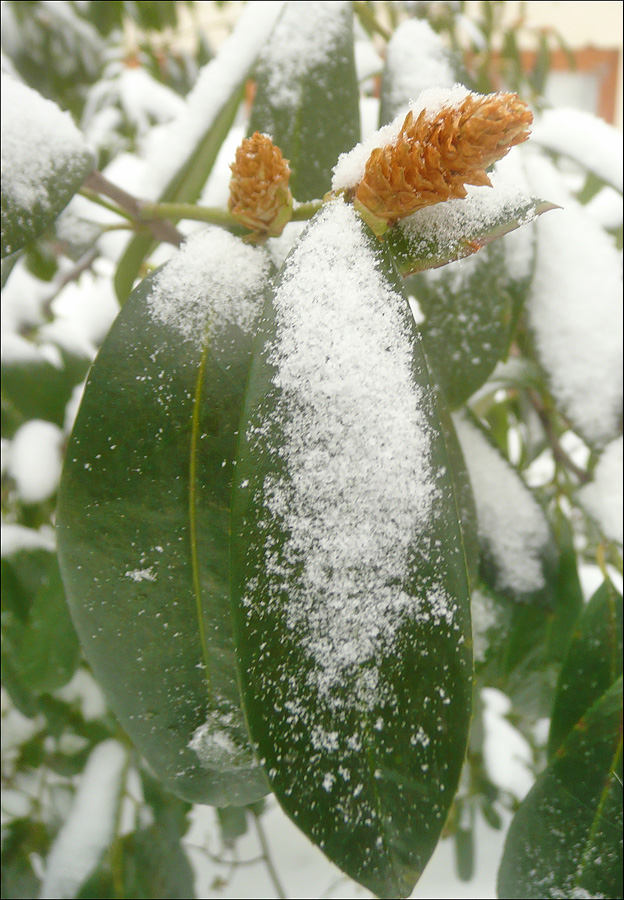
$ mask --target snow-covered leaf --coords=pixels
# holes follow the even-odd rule
[[[59,496],[58,531],[61,566],[72,613],[88,659],[122,725],[169,789],[186,799],[220,805],[256,800],[266,792],[264,777],[252,757],[240,709],[229,615],[228,583],[229,499],[238,422],[251,353],[253,333],[270,264],[264,252],[217,228],[200,232],[165,266],[136,289],[113,326],[91,370],[70,443]]]
[[[542,898],[616,898],[622,895],[622,683],[621,677],[578,722],[524,801],[513,820],[509,831],[498,879],[498,897],[507,899],[538,900]]]
[[[548,197],[563,207],[537,221],[536,268],[527,305],[529,323],[535,339],[537,354],[547,375],[554,398],[559,408],[589,444],[602,446],[621,433],[622,397],[622,277],[621,258],[612,240],[568,193],[557,170],[543,157],[529,156],[526,170],[535,191],[548,191]]]
[[[99,743],[90,755],[69,815],[53,843],[45,864],[45,872],[39,896],[40,900],[59,900],[76,897],[79,890],[96,866],[113,839],[127,761],[127,750],[117,741],[110,740]]]
[[[476,507],[481,550],[481,578],[496,592],[513,600],[539,602],[548,602],[551,596],[557,556],[552,533],[544,511],[518,473],[503,457],[474,419],[467,412],[455,413],[453,418],[472,484]]]
[[[411,18],[402,22],[393,33],[386,49],[385,63],[382,75],[379,120],[380,127],[387,124],[426,88],[451,87],[458,81],[459,67],[441,38],[424,19]]]
[[[352,4],[348,2],[306,2],[291,2],[287,4],[260,59],[257,72],[257,90],[248,130],[269,134],[288,160],[292,172],[290,186],[295,198],[302,201],[323,197],[330,188],[332,169],[340,154],[351,149],[359,139],[359,121],[358,90],[353,44]]]
[[[623,438],[620,436],[606,446],[599,459],[593,474],[593,480],[579,489],[577,497],[580,503],[597,523],[606,538],[623,545],[623,510],[622,505],[623,489]]]
[[[552,716],[549,740],[549,754],[553,755],[579,719],[622,673],[622,598],[609,581],[605,581],[581,612],[559,679]]]
[[[232,587],[237,649],[248,723],[276,796],[297,825],[344,871],[382,897],[405,897],[411,892],[436,844],[456,788],[465,752],[472,680],[466,562],[448,453],[417,334],[391,258],[349,205],[337,199],[319,212],[288,258],[263,321],[262,337],[255,352],[242,422],[233,497]]]
[[[623,189],[622,160],[623,152],[623,140],[621,131],[606,122],[601,118],[583,110],[568,108],[546,109],[536,120],[532,129],[532,140],[557,153],[571,158],[606,183],[614,187],[621,193]]]
[[[466,199],[449,200],[422,209],[402,220],[387,232],[385,237],[401,273],[406,276],[418,272],[443,266],[450,262],[470,256],[491,242],[532,221],[543,213],[554,208],[553,204],[530,197],[516,186],[500,179],[494,174],[491,179],[493,187],[469,187]]]
[[[61,111],[57,105],[8,75],[2,75],[2,184],[1,201],[2,257],[12,254],[30,242],[48,227],[80,187],[94,165],[93,156],[69,114]]]

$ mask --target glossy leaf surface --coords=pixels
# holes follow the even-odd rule
[[[235,444],[256,319],[269,266],[263,251],[248,247],[223,231],[202,232],[153,277],[140,284],[114,324],[92,368],[68,451],[60,492],[58,519],[60,561],[72,612],[87,657],[118,718],[164,784],[185,799],[222,805],[256,800],[266,792],[264,777],[253,762],[239,705],[228,598],[229,502]]]
[[[354,57],[352,4],[347,2],[288,2],[261,57],[257,72],[257,89],[248,132],[268,133],[289,161],[292,172],[290,186],[295,199],[304,201],[322,197],[331,187],[332,169],[341,153],[349,151],[360,140],[359,93]]]
[[[34,90],[6,75],[2,80],[3,133],[2,160],[3,167],[1,201],[2,257],[9,255],[23,247],[43,232],[63,209],[82,184],[94,165],[93,155],[67,113],[62,112],[52,101],[45,99]]]
[[[498,897],[505,898],[579,897],[583,896],[616,898],[622,895],[622,683],[621,677],[583,717],[568,736],[523,802],[510,827],[498,879]]]
[[[583,609],[577,622],[559,680],[552,715],[549,739],[549,755],[554,754],[568,733],[582,716],[622,673],[622,598],[609,581],[605,581]]]
[[[232,583],[236,641],[248,723],[272,786],[283,808],[312,840],[348,874],[384,898],[409,896],[439,837],[463,763],[471,701],[472,675],[466,561],[448,456],[417,333],[396,272],[384,248],[346,204],[339,200],[321,209],[289,257],[264,318],[262,337],[255,352],[242,422],[233,499]]]

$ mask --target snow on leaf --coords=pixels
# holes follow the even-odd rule
[[[506,461],[464,412],[453,415],[454,421],[472,484],[477,511],[479,534],[484,552],[490,557],[495,569],[495,586],[502,591],[508,591],[520,596],[539,591],[545,587],[544,557],[548,552],[551,535],[544,513],[519,475]]]
[[[40,900],[60,900],[77,896],[78,891],[95,868],[113,838],[123,782],[123,775],[127,759],[127,752],[121,744],[114,740],[108,740],[97,745],[90,755],[69,815],[53,843],[46,862],[45,871],[40,893]]]
[[[622,522],[623,518],[622,497],[623,438],[619,437],[608,444],[604,449],[594,470],[592,482],[582,487],[577,496],[581,504],[598,524],[606,537],[619,543],[623,544],[623,533]]]
[[[532,140],[555,152],[569,156],[622,193],[623,187],[622,165],[623,145],[622,133],[599,117],[585,111],[569,108],[557,108],[544,111],[534,124],[532,131]]]
[[[1,86],[2,131],[1,167],[2,171],[2,237],[3,256],[18,249],[42,231],[65,206],[93,166],[93,158],[70,115],[29,87],[5,75]]]
[[[563,208],[541,218],[537,224],[537,249],[536,268],[527,305],[530,325],[535,337],[538,357],[549,378],[551,390],[560,409],[591,445],[603,445],[620,432],[622,402],[622,276],[620,256],[612,240],[568,193],[559,174],[546,158],[527,155],[527,173],[534,190],[544,192]]]
[[[218,334],[226,323],[232,323],[249,333],[260,314],[262,291],[269,273],[269,260],[266,254],[258,248],[245,244],[238,238],[218,228],[208,228],[190,237],[179,252],[172,257],[156,276],[148,298],[148,305],[154,319],[161,324],[173,328],[187,340],[200,344],[205,341],[207,329],[213,334]]]
[[[399,114],[412,100],[416,100],[423,90],[435,87],[452,87],[457,80],[449,52],[439,36],[435,33],[426,20],[418,19],[406,19],[394,32],[387,46],[385,67],[382,80],[380,123],[385,124]]]

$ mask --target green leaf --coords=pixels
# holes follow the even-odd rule
[[[494,188],[470,188],[467,199],[451,200],[426,207],[400,221],[386,232],[385,237],[399,270],[404,276],[444,266],[448,263],[470,256],[494,241],[532,221],[540,215],[557,207],[553,204],[511,190],[509,185],[499,184],[493,177]]]
[[[349,151],[360,140],[359,93],[354,56],[352,4],[347,2],[324,3],[320,2],[288,2],[262,55],[257,70],[257,89],[248,132],[268,133],[289,161],[291,170],[290,186],[295,199],[305,201],[322,197],[331,187],[332,169],[341,153]]]
[[[2,80],[3,135],[2,150],[2,163],[3,169],[1,199],[2,257],[8,256],[28,244],[49,226],[80,187],[94,165],[94,159],[68,113],[64,113],[51,101],[45,99],[35,91],[7,75]]]
[[[85,653],[117,717],[164,784],[185,800],[223,805],[256,801],[267,791],[264,777],[252,758],[241,713],[232,641],[228,593],[229,500],[237,429],[252,348],[254,322],[260,312],[262,293],[271,266],[265,253],[218,229],[198,233],[166,266],[136,289],[111,329],[92,368],[67,453],[59,495],[58,528],[61,567],[71,610]]]
[[[319,212],[286,262],[263,322],[262,338],[255,351],[243,416],[233,496],[232,589],[239,668],[249,727],[278,800],[299,827],[346,873],[384,898],[408,896],[435,846],[456,788],[466,748],[472,677],[466,562],[449,459],[418,336],[398,276],[385,249],[349,206],[337,199]]]
[[[50,570],[45,582],[35,596],[30,610],[28,626],[23,632],[15,660],[23,680],[27,687],[38,693],[51,692],[67,683],[76,671],[80,657],[78,640],[69,613],[57,560],[55,554],[50,554]]]
[[[585,897],[617,898],[622,896],[622,681],[621,676],[575,726],[523,802],[510,827],[498,879],[498,896],[504,898]]]
[[[267,5],[250,4],[230,38],[223,44],[217,57],[202,68],[196,86],[186,99],[186,108],[182,117],[170,123],[163,139],[168,142],[176,163],[159,192],[158,200],[162,202],[196,202],[212,169],[218,153],[232,125],[243,94],[244,84],[261,48],[263,35],[268,35],[277,7],[273,13],[267,11]],[[119,263],[115,279],[115,288],[118,299],[123,304],[129,295],[144,260],[155,245],[150,234],[141,233],[131,240]],[[179,140],[181,131],[185,135],[186,141]],[[162,148],[158,161],[162,166]]]
[[[477,238],[471,248],[459,249],[464,234],[483,229],[483,217],[469,200],[447,201],[420,212],[437,216],[436,226],[429,232],[439,242],[445,240],[444,254],[435,256],[434,268],[454,259],[455,264],[418,274],[408,280],[407,289],[417,300],[424,319],[421,326],[427,357],[433,376],[452,408],[459,408],[490,376],[498,362],[506,356],[525,297],[530,279],[522,272],[517,274],[512,264],[513,247],[504,241],[488,242],[506,233],[505,226],[495,229],[486,237]],[[409,247],[403,242],[400,223],[387,233],[387,240],[400,268],[407,274],[414,263],[415,243]],[[533,204],[533,213],[529,211],[528,218],[552,207],[526,199],[526,210]],[[421,268],[431,268],[431,259],[425,250]],[[480,252],[468,259],[457,261],[481,247]],[[462,215],[452,224],[444,218],[454,220],[460,210]],[[470,222],[471,208],[474,219]]]
[[[561,671],[552,715],[549,739],[549,755],[552,756],[579,719],[622,673],[622,598],[607,579],[583,609],[578,620],[566,658]]]

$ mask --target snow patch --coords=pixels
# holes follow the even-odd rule
[[[607,445],[600,457],[593,474],[593,481],[582,487],[578,492],[578,499],[581,504],[597,523],[606,537],[621,544],[624,542],[623,525],[623,438],[619,437]]]
[[[39,896],[41,900],[59,900],[76,896],[80,888],[95,868],[113,837],[127,757],[126,749],[116,740],[107,740],[96,746],[89,758],[81,779],[70,814],[53,843],[46,862],[44,878]]]
[[[209,228],[190,237],[183,246],[156,276],[148,301],[152,316],[159,322],[178,331],[184,338],[202,344],[208,329],[211,334],[217,334],[228,324],[233,324],[247,332],[252,330],[261,312],[263,294],[271,263],[263,250],[244,243],[238,238],[219,228]]]
[[[479,536],[496,563],[498,587],[522,594],[542,589],[545,583],[541,558],[550,541],[550,531],[543,511],[518,474],[464,413],[455,413],[453,419],[472,485],[477,512]]]

